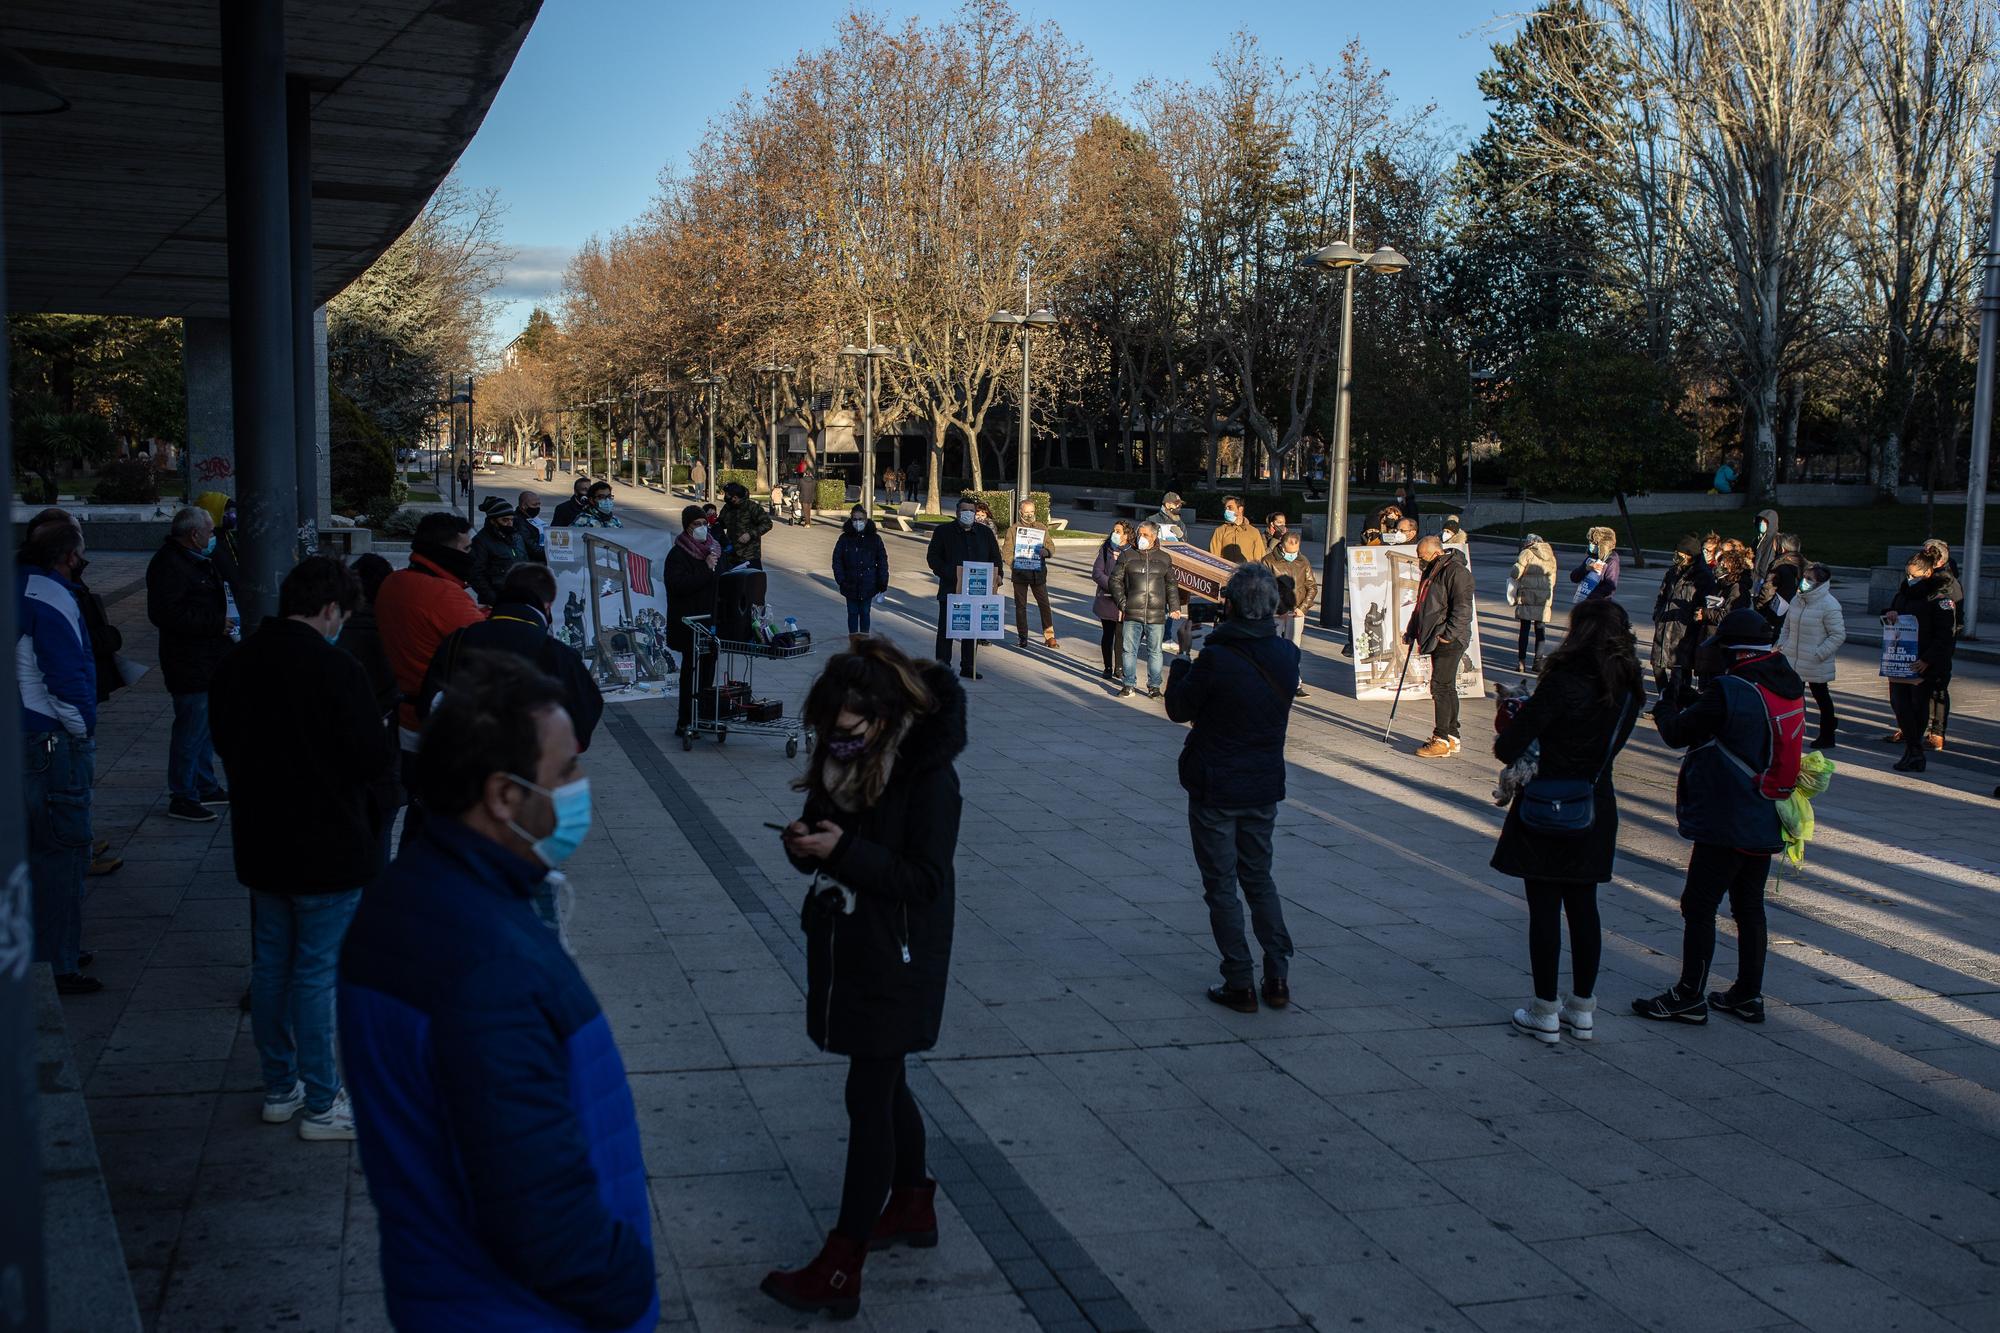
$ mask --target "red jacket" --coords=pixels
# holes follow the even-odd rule
[[[472,598],[463,582],[422,556],[412,554],[408,568],[392,573],[381,585],[374,605],[378,630],[399,690],[406,697],[399,710],[399,724],[413,733],[422,725],[414,707],[408,700],[419,690],[438,645],[453,631],[485,619],[487,614]]]

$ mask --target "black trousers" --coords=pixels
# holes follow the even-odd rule
[[[1012,583],[1016,625],[1018,639],[1025,640],[1027,636],[1027,600],[1031,593],[1037,605],[1043,630],[1047,631],[1054,625],[1054,617],[1047,588],[1046,572],[1035,574],[1013,573]]]
[[[1546,622],[1522,620],[1520,624],[1517,657],[1526,658],[1529,648],[1531,630],[1536,652],[1540,652],[1545,644]]]
[[[1735,999],[1761,996],[1768,942],[1765,908],[1765,887],[1772,855],[1744,853],[1725,846],[1697,842],[1691,852],[1681,904],[1684,926],[1683,964],[1680,983],[1683,992],[1705,992],[1715,947],[1717,912],[1725,896],[1737,926],[1739,961],[1736,983],[1729,989]]]
[[[939,592],[938,597],[937,628],[935,658],[941,663],[950,665],[952,640],[947,637],[947,593]],[[958,642],[961,671],[968,674],[974,670],[975,640],[969,638]]]
[[[1924,683],[1930,694],[1929,709],[1929,731],[1942,739],[1946,734],[1951,707],[1949,691],[1950,675]]]
[[[926,1183],[925,1132],[921,1114],[907,1088],[904,1057],[852,1057],[845,1089],[845,1103],[850,1123],[841,1206],[835,1230],[851,1239],[865,1244],[879,1219],[891,1188],[912,1188]]]
[[[1101,654],[1105,673],[1109,675],[1117,668],[1120,646],[1121,622],[1117,620],[1101,620]]]
[[[1571,993],[1580,998],[1592,997],[1601,961],[1602,943],[1595,884],[1529,879],[1524,882],[1530,912],[1529,948],[1535,995],[1545,1001],[1557,1001],[1562,919],[1566,916],[1570,928],[1573,980]]]
[[[407,794],[401,838],[397,846],[397,855],[405,847],[411,846],[423,824],[424,816],[423,809],[416,797],[415,777],[418,756],[416,751],[402,750],[400,756],[400,771],[402,784]]]
[[[1892,682],[1889,688],[1891,705],[1898,725],[1901,731],[1906,754],[1917,754],[1923,751],[1923,736],[1931,722],[1933,689],[1930,682],[1921,680],[1908,684]]]
[[[1827,739],[1834,737],[1837,731],[1838,721],[1832,700],[1829,682],[1809,682],[1808,687],[1818,708],[1818,738]]]
[[[1441,643],[1430,656],[1432,671],[1430,690],[1434,705],[1434,736],[1440,738],[1457,738],[1460,732],[1460,704],[1456,680],[1459,665],[1466,652],[1464,643]]]

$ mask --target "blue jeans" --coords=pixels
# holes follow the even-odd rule
[[[171,735],[168,775],[170,794],[195,802],[221,785],[216,777],[209,725],[209,701],[207,691],[172,695],[174,717]]]
[[[91,791],[94,778],[95,740],[74,737],[65,732],[25,734],[23,784],[27,824],[29,873],[32,888],[34,961],[50,963],[55,973],[62,975],[78,971],[84,882],[91,860]]]
[[[1139,648],[1142,644],[1146,652],[1149,688],[1161,688],[1164,682],[1163,655],[1163,639],[1164,625],[1127,620],[1121,622],[1122,683],[1127,689],[1136,686]]]
[[[252,1027],[267,1095],[284,1096],[303,1079],[307,1111],[317,1115],[331,1106],[341,1086],[335,1052],[335,988],[337,964],[344,935],[361,898],[361,889],[340,892],[290,895],[251,891],[253,946],[251,973]]]
[[[1265,979],[1286,979],[1293,948],[1284,919],[1281,901],[1271,874],[1275,805],[1244,808],[1224,808],[1199,805],[1190,799],[1189,822],[1195,859],[1202,877],[1212,932],[1221,955],[1221,972],[1226,986],[1242,988],[1254,982],[1253,962],[1245,936],[1238,886],[1250,905],[1251,926],[1263,950]]]
[[[860,633],[868,633],[870,629],[870,612],[872,598],[846,598],[848,633]]]

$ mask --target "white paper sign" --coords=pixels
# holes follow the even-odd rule
[[[1036,527],[1016,526],[1013,535],[1013,568],[1025,571],[1037,571],[1043,568],[1043,561],[1040,552],[1046,541],[1046,530]]]
[[[1906,614],[1884,616],[1880,675],[1891,680],[1912,680],[1920,676],[1915,667],[1918,657],[1918,626],[1916,617]]]
[[[983,639],[999,639],[1005,637],[1004,599],[998,597],[954,595],[946,599],[946,638],[950,640]]]
[[[992,563],[970,562],[961,565],[961,594],[967,597],[988,597],[994,594],[995,567]]]
[[[1393,699],[1400,678],[1405,697],[1429,694],[1431,659],[1426,656],[1412,656],[1405,676],[1403,632],[1413,612],[1423,576],[1413,544],[1393,547],[1351,547],[1347,549],[1348,601],[1354,634],[1354,697],[1361,699]],[[1462,697],[1479,697],[1484,693],[1483,666],[1476,632],[1458,666],[1457,693]],[[1476,598],[1471,609],[1471,624],[1478,626]]]

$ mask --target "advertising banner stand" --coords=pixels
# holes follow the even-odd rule
[[[1428,657],[1411,655],[1402,639],[1424,577],[1414,546],[1351,547],[1347,553],[1349,602],[1354,650],[1353,697],[1363,700],[1394,700],[1399,680],[1405,692],[1429,693],[1432,663]],[[1458,668],[1457,691],[1461,697],[1479,697],[1485,692],[1478,634],[1474,632]],[[1442,558],[1457,558],[1451,552],[1465,549],[1454,544]],[[1472,609],[1472,624],[1478,626],[1476,596]]]

